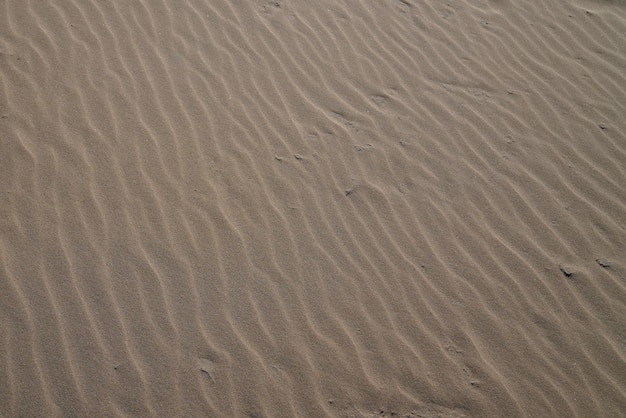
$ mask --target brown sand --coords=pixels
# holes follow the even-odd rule
[[[621,0],[514,1],[510,0],[440,0],[37,1],[0,0],[1,287],[0,416],[222,416],[227,417],[418,416],[622,416],[626,410],[626,3]]]

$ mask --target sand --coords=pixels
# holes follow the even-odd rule
[[[0,417],[182,416],[239,417],[409,417],[626,416],[626,2],[619,0],[514,1],[510,0],[342,0],[28,1],[0,0]]]

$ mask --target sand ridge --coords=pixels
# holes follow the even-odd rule
[[[426,416],[620,416],[626,409],[626,98],[626,9],[621,1],[561,0],[555,2],[359,0],[305,2],[300,0],[12,2],[0,1],[0,232],[0,365],[0,416]]]

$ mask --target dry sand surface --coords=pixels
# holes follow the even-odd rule
[[[235,417],[412,417],[623,417],[626,410],[626,2],[622,0],[316,0],[84,0],[0,0],[0,417],[182,416]]]

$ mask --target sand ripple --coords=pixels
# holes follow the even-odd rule
[[[553,2],[394,0],[377,1],[86,1],[0,1],[0,214],[1,349],[0,416],[17,416],[620,416],[626,409],[626,87],[626,10],[620,1],[565,0]]]

